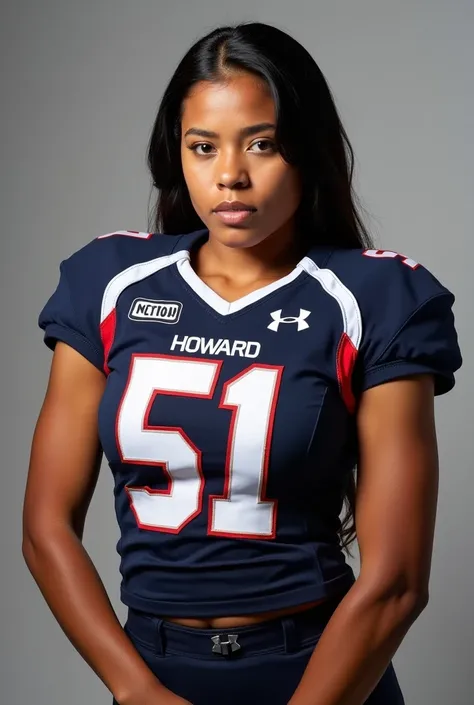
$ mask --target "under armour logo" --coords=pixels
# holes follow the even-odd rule
[[[211,637],[213,643],[212,652],[226,656],[230,656],[232,652],[239,650],[242,647],[237,643],[238,634],[227,634],[227,641],[221,641],[221,637],[222,636],[218,635]]]
[[[309,324],[305,320],[312,312],[307,310],[300,308],[300,312],[298,317],[293,316],[281,317],[282,309],[275,311],[270,314],[273,320],[267,327],[269,329],[277,332],[279,327],[280,323],[297,323],[297,330],[300,331],[309,328]]]

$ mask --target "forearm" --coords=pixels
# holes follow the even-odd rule
[[[119,703],[140,702],[138,688],[145,694],[148,689],[154,690],[162,688],[123,630],[116,616],[101,580],[90,558],[79,539],[70,527],[62,525],[47,533],[48,539],[24,537],[23,554],[28,567],[54,615],[70,641],[112,693]]]
[[[377,684],[410,627],[422,609],[418,600],[406,593],[402,595],[376,596],[357,580],[334,611],[317,644],[298,687],[288,705],[363,705]]]

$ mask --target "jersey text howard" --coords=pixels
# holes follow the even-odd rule
[[[242,357],[253,358],[258,357],[261,347],[260,343],[254,341],[230,340],[221,338],[214,340],[213,338],[207,339],[195,336],[185,336],[181,338],[177,335],[175,335],[171,344],[170,350],[177,350],[193,353],[209,354],[214,355],[223,354],[231,356],[238,355]]]

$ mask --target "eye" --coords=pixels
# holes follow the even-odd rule
[[[272,152],[276,151],[276,145],[272,140],[268,139],[259,139],[250,146],[254,147],[256,145],[270,145],[270,148],[265,149],[261,150],[260,148],[257,152],[265,153],[266,152]],[[188,147],[192,151],[201,156],[206,156],[211,154],[211,151],[198,152],[199,147],[204,149],[208,147],[212,149],[212,145],[209,143],[200,142],[202,143],[197,143]]]
[[[199,153],[197,152],[197,148],[202,147],[210,147],[212,146],[208,143],[198,143],[189,147],[190,150],[197,153],[201,156],[205,156],[210,153],[208,152],[203,153],[205,154]]]
[[[257,150],[260,151],[276,151],[276,146],[274,142],[272,140],[268,139],[260,139],[255,142],[252,146],[254,146],[258,144],[266,144],[270,145],[270,149],[262,150]]]

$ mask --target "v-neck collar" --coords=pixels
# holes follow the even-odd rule
[[[304,270],[301,260],[289,274],[251,292],[231,302],[227,301],[218,294],[199,277],[191,266],[189,250],[183,250],[183,257],[176,262],[177,271],[187,284],[195,293],[196,295],[215,311],[221,315],[225,316],[239,311],[264,298],[270,294],[295,280]]]

